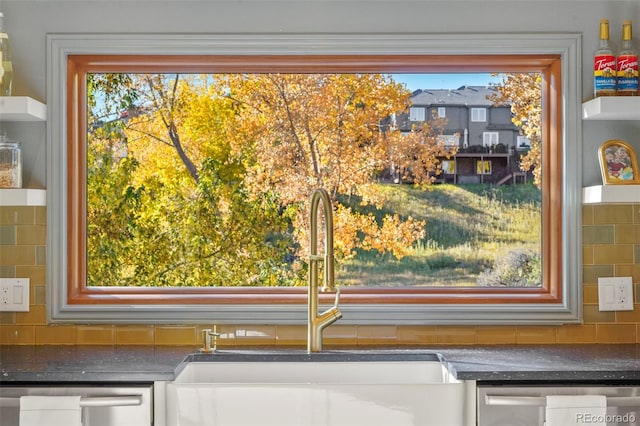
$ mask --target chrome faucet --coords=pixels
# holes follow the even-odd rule
[[[308,325],[307,352],[318,352],[322,350],[322,330],[343,316],[338,307],[340,293],[334,282],[334,256],[333,233],[333,212],[329,195],[325,189],[320,188],[314,191],[311,198],[310,221],[308,304]],[[331,293],[336,292],[334,305],[323,313],[319,313],[319,293]],[[324,254],[318,254],[318,210],[321,206],[324,217]],[[320,289],[318,281],[320,261],[323,263],[323,285]]]

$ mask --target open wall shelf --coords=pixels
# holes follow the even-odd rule
[[[42,121],[46,121],[46,105],[32,98],[24,96],[4,96],[0,98],[0,121],[4,121],[8,122],[13,121],[30,121],[35,122]]]

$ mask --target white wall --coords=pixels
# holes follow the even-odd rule
[[[631,19],[636,23],[636,32],[640,40],[640,2],[636,0],[615,1],[609,0],[556,1],[530,0],[439,0],[435,1],[379,0],[227,0],[0,0],[0,5],[14,48],[14,95],[27,95],[46,102],[46,53],[45,38],[47,33],[164,33],[369,33],[550,32],[578,32],[583,34],[582,98],[587,101],[592,95],[591,52],[597,47],[598,23],[601,18],[609,18],[612,25],[612,40],[619,40],[622,20]],[[605,140],[614,138],[628,140],[640,154],[640,123],[586,122],[583,126],[583,181],[585,185],[600,184],[600,177],[596,154],[598,146]],[[25,186],[46,188],[44,126],[29,127],[1,124],[16,138],[23,142],[25,157]]]

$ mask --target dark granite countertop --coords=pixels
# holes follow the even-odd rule
[[[387,349],[383,348],[327,350],[319,354],[308,354],[302,349],[224,349],[214,354],[196,354],[196,347],[161,347],[47,346],[0,346],[0,384],[24,383],[101,382],[149,382],[173,379],[186,362],[219,361],[320,361],[324,362],[364,360],[441,360],[448,366],[458,379],[492,383],[536,382],[540,383],[585,382],[640,383],[640,345],[538,345],[534,346],[479,346]]]
[[[106,346],[0,346],[0,385],[12,382],[152,382],[158,380],[172,380],[177,366],[181,364],[187,355],[196,349],[192,347],[167,347],[133,346],[120,347]]]

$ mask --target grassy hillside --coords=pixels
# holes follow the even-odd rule
[[[344,263],[337,274],[341,285],[397,286],[449,286],[476,285],[479,274],[495,267],[496,260],[518,250],[531,250],[539,253],[541,229],[541,198],[539,190],[533,185],[507,185],[496,187],[485,185],[434,185],[425,189],[405,185],[379,184],[379,190],[387,199],[384,210],[377,211],[371,207],[361,207],[356,197],[345,201],[357,210],[374,212],[379,218],[388,213],[397,213],[404,217],[411,217],[426,221],[426,238],[414,247],[408,256],[398,260],[389,254],[370,253],[360,252],[356,258]]]

